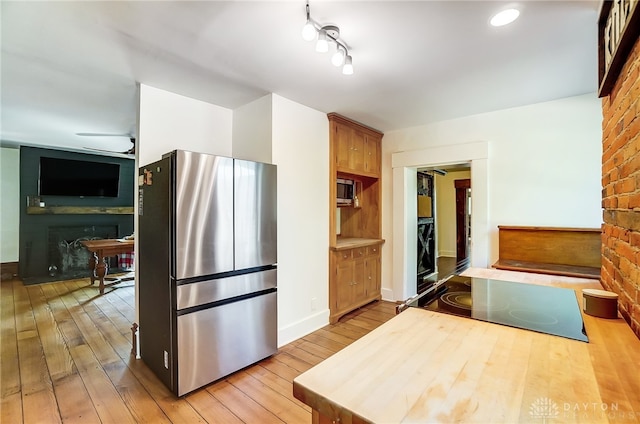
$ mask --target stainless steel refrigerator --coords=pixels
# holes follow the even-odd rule
[[[140,351],[143,360],[174,394],[181,396],[277,352],[277,308],[276,166],[219,156],[176,150],[163,156],[162,160],[139,168],[139,194],[138,267]]]

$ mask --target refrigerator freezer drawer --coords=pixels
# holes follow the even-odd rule
[[[277,292],[269,293],[184,315],[177,317],[178,389],[178,397],[223,377],[277,352]]]
[[[268,270],[222,278],[181,285],[177,285],[176,293],[177,310],[180,310],[201,305],[248,294],[277,287],[277,269],[270,269]]]

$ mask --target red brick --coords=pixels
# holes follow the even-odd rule
[[[638,115],[638,111],[636,110],[632,112],[630,109],[629,114],[630,115],[634,117],[633,121],[625,125],[626,127],[626,131],[625,131],[627,138],[631,139],[638,134],[638,133],[640,126],[640,118]],[[637,106],[635,106],[634,109],[637,109]]]
[[[622,209],[628,209],[629,207],[629,197],[631,197],[627,194],[622,194],[617,197],[617,208]]]
[[[638,152],[634,152],[634,154],[629,156],[621,168],[621,174],[625,177],[631,176],[640,170],[640,155]],[[624,149],[629,151],[632,149]]]
[[[624,258],[629,261],[634,262],[636,257],[637,250],[631,247],[628,243],[624,242],[622,242],[617,245],[616,252],[621,258]]]
[[[626,292],[625,286],[625,282],[628,280],[631,269],[631,261],[625,257],[621,257],[620,260],[619,264],[619,268],[620,272],[623,277],[624,278],[622,282],[623,288]]]
[[[635,178],[631,178],[629,177],[623,179],[616,183],[615,184],[615,188],[616,194],[622,194],[631,193],[635,191]]]
[[[611,169],[611,176],[612,180],[617,180],[619,177],[619,169],[617,167],[613,167],[615,168]]]
[[[617,227],[618,231],[617,235],[617,239],[620,244],[616,246],[619,248],[624,248],[628,247],[631,248],[629,244],[630,230],[626,228],[621,227]],[[617,253],[621,252],[618,250],[616,250]],[[627,246],[621,246],[623,244]]]
[[[640,280],[640,267],[638,267],[637,262],[635,264],[631,264],[631,265],[628,276],[629,280],[631,283],[635,283],[635,288],[636,296],[638,292],[639,286],[638,288],[638,283]],[[637,295],[633,300],[638,301]]]
[[[640,193],[635,193],[631,195],[630,195],[628,208],[631,209],[640,208]]]
[[[618,166],[625,162],[624,161],[624,155],[622,151],[618,150],[613,155],[611,159],[612,160],[614,165]],[[623,177],[627,176],[622,173],[621,176]]]

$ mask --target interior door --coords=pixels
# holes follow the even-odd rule
[[[471,179],[463,179],[461,180],[455,180],[456,200],[456,259],[458,262],[468,257],[470,232],[469,226],[470,224],[470,212],[469,203],[471,183]]]

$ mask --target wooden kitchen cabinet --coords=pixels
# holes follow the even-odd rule
[[[365,134],[346,125],[337,123],[335,132],[336,148],[335,162],[338,169],[349,172],[361,172],[365,170],[365,151],[366,139]]]
[[[365,137],[364,154],[364,171],[371,174],[380,175],[381,169],[380,170],[381,158],[381,138],[369,136]]]
[[[385,242],[381,238],[381,147],[382,133],[337,114],[329,114],[330,128],[330,243],[329,301],[330,307],[330,322],[334,323],[343,315],[370,302],[381,298],[381,262],[380,247]],[[342,178],[355,181],[359,205],[341,205],[338,219],[337,215],[336,178]],[[340,227],[340,237],[337,233],[336,227]]]
[[[379,177],[380,173],[380,155],[382,134],[365,126],[358,127],[356,123],[345,121],[345,118],[339,117],[334,117],[335,122],[331,130],[331,134],[335,148],[334,150],[333,161],[338,172]]]
[[[333,251],[331,255],[331,267],[335,273],[330,278],[330,322],[334,323],[343,315],[372,301],[380,299],[380,251],[379,246],[365,246],[357,248]]]
[[[380,294],[381,287],[380,276],[380,263],[381,259],[379,246],[367,246],[367,256],[364,262],[364,281],[365,297],[367,297]]]

